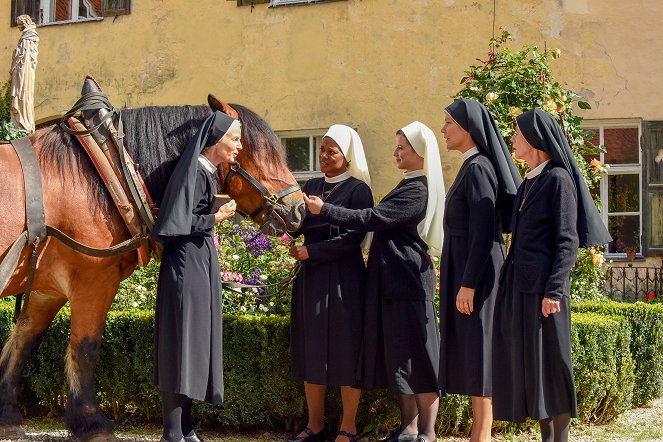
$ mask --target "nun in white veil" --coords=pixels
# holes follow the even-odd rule
[[[436,440],[434,425],[438,407],[439,333],[433,301],[436,284],[436,277],[430,254],[439,255],[442,247],[442,219],[445,194],[437,140],[431,129],[416,120],[397,132],[394,154],[396,165],[403,173],[403,180],[373,208],[354,210],[334,205],[318,197],[305,194],[305,200],[311,213],[318,214],[323,222],[358,231],[374,232],[368,260],[361,373],[361,384],[366,387],[385,387],[398,398],[401,412],[401,423],[398,429],[384,440],[388,442],[407,441],[429,442]]]
[[[362,343],[362,323],[366,272],[361,245],[367,234],[327,223],[308,212],[297,235],[304,235],[304,245],[291,247],[290,253],[303,264],[294,282],[291,315],[291,363],[293,378],[304,382],[308,411],[308,423],[300,433],[288,440],[294,442],[327,440],[331,432],[325,427],[324,404],[327,386],[340,386],[344,417],[335,439],[341,442],[354,441],[357,433],[355,419],[361,391],[358,387],[360,379],[358,370]],[[308,180],[302,190],[336,206],[352,209],[365,209],[373,206],[373,197],[369,186],[370,179],[361,139],[356,131],[346,125],[332,125],[324,136],[319,155],[320,168],[325,177]]]

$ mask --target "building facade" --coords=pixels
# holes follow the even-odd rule
[[[364,142],[376,196],[384,195],[400,178],[392,160],[395,131],[417,118],[438,132],[443,120],[442,110],[459,89],[464,70],[487,55],[489,39],[503,27],[514,35],[513,48],[531,44],[561,48],[562,56],[552,65],[555,77],[591,104],[593,109],[577,112],[596,133],[595,141],[607,147],[601,158],[610,167],[599,188],[604,217],[616,241],[608,245],[609,258],[622,259],[625,248],[633,245],[641,256],[663,256],[663,107],[661,103],[663,60],[654,48],[662,33],[658,22],[663,13],[661,0],[381,0],[270,0],[231,0],[9,0],[0,11],[0,23],[4,28],[0,42],[0,72],[7,72],[20,31],[10,25],[18,12],[30,13],[39,24],[40,43],[35,100],[38,121],[65,112],[78,97],[83,77],[89,73],[99,81],[116,106],[203,104],[209,92],[223,100],[247,105],[265,118],[281,136],[288,151],[290,164],[301,180],[317,174],[316,150],[327,127],[337,122],[356,127]],[[439,134],[445,180],[449,187],[460,165],[460,155],[448,152]]]

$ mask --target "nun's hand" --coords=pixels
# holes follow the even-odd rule
[[[317,215],[320,213],[321,209],[324,204],[323,200],[313,195],[310,197],[303,193],[303,197],[309,211],[313,214]]]
[[[560,302],[556,300],[550,298],[544,297],[542,303],[542,312],[543,316],[547,318],[551,314],[555,313],[560,312],[561,308],[560,306]]]
[[[235,214],[236,208],[236,203],[234,200],[230,200],[229,202],[221,206],[218,211],[214,215],[215,223],[219,223],[230,218]]]
[[[289,254],[296,259],[301,261],[309,258],[308,252],[306,246],[299,246],[293,245],[295,246],[291,246],[289,250]]]
[[[473,301],[475,290],[474,288],[461,287],[457,295],[456,300],[456,306],[459,312],[464,314],[469,315],[473,312]]]

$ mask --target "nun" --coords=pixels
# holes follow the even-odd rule
[[[354,442],[357,438],[355,419],[361,393],[357,369],[360,355],[362,331],[362,311],[366,270],[362,254],[362,242],[368,234],[329,224],[308,212],[302,226],[295,236],[304,235],[304,245],[291,247],[289,254],[303,263],[293,285],[291,317],[291,363],[293,378],[304,383],[308,412],[308,422],[305,428],[288,442],[303,442],[326,441],[330,435],[325,425],[324,407],[327,386],[340,386],[343,414],[339,431],[333,440],[343,442]],[[332,125],[323,137],[319,153],[319,166],[325,177],[308,180],[302,191],[332,205],[351,209],[365,209],[373,206],[373,198],[370,187],[370,178],[361,140],[356,130],[344,125]]]
[[[191,411],[193,399],[217,404],[223,401],[222,342],[222,312],[220,271],[217,254],[213,240],[214,225],[233,216],[236,206],[234,201],[228,202],[215,213],[209,213],[216,190],[216,171],[219,163],[232,163],[242,147],[240,122],[218,111],[208,117],[184,150],[168,183],[153,231],[153,238],[164,245],[157,289],[155,324],[154,383],[161,393],[163,420],[162,442],[200,442],[193,429]]]
[[[397,131],[394,155],[397,167],[404,172],[403,180],[373,208],[351,209],[331,204],[314,195],[303,195],[311,214],[319,214],[322,221],[341,227],[363,232],[374,232],[368,258],[361,372],[363,386],[388,388],[397,398],[400,406],[401,423],[398,429],[383,441],[390,442],[403,441],[436,442],[435,423],[439,402],[438,374],[439,364],[439,332],[433,300],[436,286],[436,277],[430,254],[439,257],[442,245],[442,213],[445,197],[438,146],[434,133],[422,123],[416,121]]]
[[[508,226],[516,190],[522,180],[493,118],[480,102],[460,98],[445,109],[442,132],[449,150],[462,153],[463,163],[447,195],[444,219],[444,242],[441,261],[442,265],[440,281],[440,326],[441,338],[440,361],[440,389],[446,393],[472,396],[473,421],[471,442],[490,441],[492,422],[492,342],[494,306],[497,289],[497,277],[504,261],[505,251],[502,228]]]
[[[528,170],[516,196],[511,223],[512,238],[509,252],[501,275],[495,310],[493,348],[493,402],[495,419],[523,423],[527,417],[540,421],[542,442],[567,442],[570,418],[577,417],[577,406],[571,355],[570,286],[570,272],[576,260],[578,248],[605,244],[612,240],[598,212],[564,134],[552,116],[539,109],[533,109],[517,117],[517,129],[512,139],[515,157],[527,162]]]

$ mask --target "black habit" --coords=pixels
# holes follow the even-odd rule
[[[293,378],[315,384],[338,386],[354,386],[358,384],[359,378],[357,371],[362,340],[362,313],[364,298],[366,270],[361,249],[361,244],[366,232],[357,232],[323,222],[320,217],[307,212],[302,228],[296,234],[303,234],[309,258],[302,261],[302,267],[294,282],[292,298],[291,325],[291,363]],[[326,183],[324,178],[310,179],[302,189],[305,194],[318,196],[328,204],[351,209],[365,209],[373,206],[373,198],[369,186],[358,178],[350,177],[338,183]]]
[[[425,218],[427,203],[427,178],[422,176],[402,180],[376,207],[360,210],[353,210],[326,204],[322,205],[321,216],[323,221],[357,231],[374,232],[367,265],[366,295],[363,328],[362,362],[360,370],[363,387],[385,387],[395,394],[411,394],[438,392],[439,346],[439,331],[433,301],[436,279],[431,259],[427,252],[428,246],[419,236],[417,226]]]
[[[185,149],[170,179],[154,226],[153,237],[164,245],[157,290],[155,325],[154,382],[161,391],[185,395],[190,398],[215,403],[223,402],[222,325],[222,310],[220,268],[213,240],[214,216],[210,212],[216,187],[216,176],[213,165],[199,158],[203,149],[218,142],[235,121],[223,113],[216,112],[207,118]]]
[[[448,394],[461,394],[473,396],[490,396],[492,389],[491,359],[492,353],[493,311],[497,289],[497,275],[504,261],[505,252],[500,223],[500,214],[495,207],[498,185],[497,177],[490,161],[484,154],[477,153],[464,162],[447,196],[444,218],[444,242],[441,261],[444,265],[440,278],[440,326],[441,334],[440,389]],[[467,316],[456,309],[456,297],[461,286],[475,289],[472,314]]]
[[[493,345],[493,413],[496,420],[522,422],[528,417],[539,420],[565,413],[577,418],[577,407],[571,357],[571,327],[569,306],[570,272],[576,260],[578,246],[576,189],[572,178],[565,168],[550,161],[539,175],[524,181],[517,192],[511,225],[512,243],[501,275],[495,310],[495,321]],[[560,301],[561,311],[544,317],[542,313],[543,296]]]

